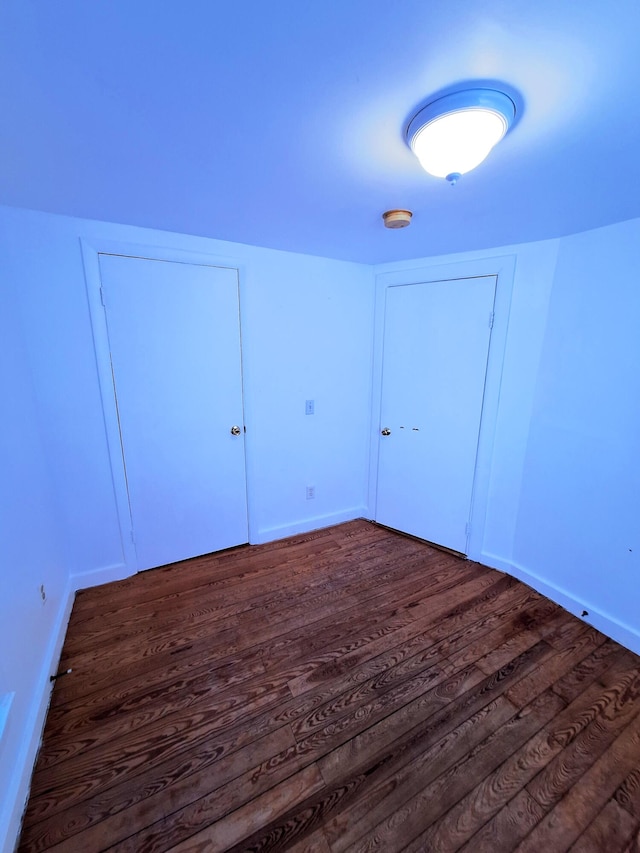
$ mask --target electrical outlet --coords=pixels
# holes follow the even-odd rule
[[[305,414],[308,415],[314,415],[315,409],[315,405],[314,400],[306,400],[305,403]]]
[[[306,488],[306,500],[315,499],[315,486],[313,485],[308,485]]]
[[[40,587],[40,594],[43,604],[45,603],[46,599],[46,593],[45,588],[43,584],[41,584]]]

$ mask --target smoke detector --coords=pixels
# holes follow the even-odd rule
[[[403,228],[410,225],[412,217],[412,211],[401,209],[388,210],[382,214],[383,221],[386,228],[395,229]]]

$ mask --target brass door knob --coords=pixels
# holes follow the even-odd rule
[[[232,426],[230,431],[233,436],[237,436],[241,434],[241,429],[239,426],[235,425],[233,426]]]
[[[385,436],[389,436],[391,434],[391,430],[388,428],[383,428],[381,431],[381,435]]]

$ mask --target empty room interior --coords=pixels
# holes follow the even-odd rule
[[[636,0],[517,3],[492,0],[294,1],[4,0],[0,8],[0,334],[2,342],[2,550],[0,628],[0,850],[191,853],[199,851],[581,851],[639,853],[640,829],[640,7]]]

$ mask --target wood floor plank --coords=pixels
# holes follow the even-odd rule
[[[636,716],[612,745],[581,777],[581,784],[572,786],[563,797],[517,847],[518,853],[531,853],[555,845],[557,849],[568,849],[587,828],[592,819],[606,804],[618,786],[637,765],[638,750],[640,746],[640,717]]]
[[[153,639],[158,641],[150,656],[146,646],[135,644],[133,655],[122,660],[122,654],[112,654],[110,659],[101,663],[91,653],[83,661],[73,656],[63,657],[65,664],[73,667],[74,678],[62,681],[54,699],[54,707],[108,685],[115,677],[119,680],[129,677],[134,672],[141,675],[154,667],[161,668],[170,660],[181,652],[199,654],[206,652],[211,660],[240,653],[248,645],[246,641],[241,645],[239,635],[228,634],[230,624],[237,625],[237,620],[225,623],[222,630],[208,622],[209,634],[204,628],[195,633],[189,631],[189,625],[182,625],[180,632],[181,642],[177,647],[161,642],[172,636],[171,631],[158,634]],[[280,636],[282,623],[287,626],[289,635],[297,627],[300,641],[307,639],[310,633],[321,634],[324,622],[337,623],[336,614],[345,610],[344,621],[348,623],[353,622],[353,613],[361,609],[367,600],[371,597],[371,609],[375,610],[376,598],[381,601],[380,578],[370,580],[370,596],[361,584],[358,588],[358,603],[356,607],[352,598],[341,601],[341,607],[332,606],[319,610],[314,610],[312,619],[307,612],[299,614],[297,620],[287,619],[283,611],[277,627],[261,626],[258,632],[255,625],[249,641],[254,645],[259,642],[263,644]],[[415,577],[407,581],[415,592]],[[320,622],[313,630],[308,626],[315,621]],[[211,641],[214,636],[217,641],[213,650]],[[83,681],[77,678],[77,673],[82,673]],[[440,560],[443,556],[436,551],[436,555]],[[153,638],[147,637],[149,644]],[[455,583],[455,574],[451,583]]]
[[[382,850],[386,853],[394,853],[407,847],[417,850],[430,848],[424,832],[442,815],[452,807],[489,772],[502,762],[512,751],[524,742],[562,707],[563,703],[551,690],[535,699],[528,708],[514,715],[509,721],[490,733],[487,738],[474,748],[458,763],[427,784],[413,764],[409,769],[411,776],[410,784],[396,787],[386,799],[385,806],[376,808],[376,818],[386,811],[387,815],[353,847],[354,851]]]
[[[165,701],[175,693],[193,690],[202,684],[215,685],[219,690],[232,688],[252,679],[265,675],[265,668],[259,649],[214,662],[203,661],[198,657],[187,657],[165,667],[151,669],[146,673],[126,680],[101,691],[91,693],[79,702],[69,702],[50,706],[44,739],[62,737],[71,732],[80,732],[85,728],[94,726],[107,719],[117,716],[122,719],[123,715],[136,713],[147,706],[156,702],[160,694]]]
[[[254,801],[250,802],[188,839],[170,848],[171,853],[210,853],[215,850],[228,850],[251,834],[257,828],[271,821],[279,814],[285,812],[311,792],[318,791],[324,786],[317,768],[313,765],[276,786]],[[145,848],[128,848],[133,853],[146,853]],[[125,848],[121,851],[117,848],[113,848],[112,853],[124,853]],[[286,843],[286,838],[277,841]]]
[[[404,659],[420,652],[424,653],[435,646],[434,640],[425,628],[424,620],[413,621],[399,629],[352,651],[345,651],[342,655],[323,662],[318,661],[308,667],[304,673],[289,680],[288,685],[292,695],[299,696],[324,684],[330,684],[343,674],[352,672],[357,667],[369,661],[372,674],[382,672]],[[441,657],[437,650],[433,656]]]
[[[458,681],[465,671],[461,671],[429,694],[388,717],[377,726],[372,727],[329,754],[318,762],[320,768],[327,783],[335,783],[343,777],[347,768],[354,771],[385,755],[386,750],[392,751],[396,764],[401,759],[416,738],[431,742],[452,729],[462,721],[470,718],[490,700],[501,695],[512,681],[516,680],[533,667],[548,648],[541,642],[535,652],[523,655],[489,677],[482,678],[477,670],[472,682],[466,683]],[[433,693],[438,700],[440,694],[445,700],[435,707],[428,708],[427,701],[432,702]],[[422,720],[419,726],[412,728],[411,721]],[[341,825],[340,834],[346,831]],[[369,811],[368,802],[364,808]]]
[[[573,703],[579,707],[567,721],[566,714],[560,723],[556,723],[549,735],[563,747],[556,757],[527,786],[528,792],[547,810],[556,804],[608,748],[640,711],[638,700],[640,696],[640,675],[627,674],[622,676],[612,688],[602,690],[595,700],[591,700],[588,708],[582,703]]]
[[[246,717],[247,706],[254,712],[289,698],[286,676],[276,677],[264,676],[224,690],[215,682],[210,686],[205,680],[200,688],[190,684],[187,690],[163,697],[163,701],[150,704],[134,714],[115,715],[96,723],[90,730],[84,729],[80,732],[62,733],[42,754],[38,764],[40,785],[48,788],[58,773],[57,765],[65,763],[65,771],[84,764],[98,771],[103,764],[108,765],[125,758],[131,751],[130,745],[120,752],[114,744],[114,738],[118,733],[125,734],[132,743],[165,739],[174,733],[207,725],[209,733],[224,727],[233,727],[239,719]]]
[[[575,631],[566,647],[562,647],[555,655],[549,657],[537,671],[531,674],[509,690],[509,698],[517,705],[522,707],[530,701],[536,695],[546,689],[577,664],[596,648],[604,643],[606,639],[602,634],[587,626],[579,626],[579,630]],[[549,642],[549,636],[544,641]]]
[[[376,684],[384,690],[393,686],[393,680],[380,680],[383,676],[379,673],[377,679],[364,680],[364,676],[368,674],[366,664],[346,676],[305,696],[301,699],[268,703],[266,712],[253,720],[256,731],[261,732],[277,727],[287,722],[293,722],[306,715],[313,714],[322,703],[330,702],[332,697],[342,694],[342,704],[353,703],[353,697],[359,695],[362,703],[371,685],[375,688]],[[73,791],[58,790],[56,801],[43,797],[38,800],[39,809],[59,807],[64,803],[68,808],[71,804],[70,799],[77,792]],[[92,761],[96,770],[104,750],[80,756],[82,761]],[[436,670],[425,674],[426,679],[425,686],[436,685],[441,678]],[[233,696],[234,701],[241,711],[244,707],[243,692],[236,687]],[[422,670],[429,669],[432,662],[429,655],[417,663],[417,667]],[[43,773],[39,774],[40,781],[47,787],[50,782],[51,774],[58,772],[53,768],[49,774]],[[106,764],[107,768],[117,763],[109,747],[106,753]],[[216,706],[218,710],[224,709],[226,700],[223,692]],[[414,682],[411,689],[423,690],[422,682]],[[167,753],[174,748],[172,741],[164,742]],[[153,766],[154,758],[151,754],[143,767]],[[42,817],[42,811],[33,816],[30,810],[27,820]],[[199,734],[198,728],[190,732],[190,738],[196,738]],[[214,734],[217,728],[205,727],[205,733]],[[304,725],[308,734],[314,726],[308,722]],[[406,680],[407,676],[400,671],[398,680]],[[229,727],[233,722],[233,716],[227,718],[226,722]],[[178,741],[175,747],[178,751],[182,744]],[[282,678],[283,684],[287,679],[286,675]],[[81,789],[80,796],[84,796],[85,792]],[[133,767],[128,767],[129,772],[133,772]],[[146,738],[150,737],[151,733],[147,732]]]
[[[640,830],[638,830],[635,835],[625,849],[623,853],[640,853]]]
[[[427,648],[432,645],[435,653],[441,657],[448,656],[454,637],[462,647],[474,637],[476,625],[482,631],[481,619],[483,608],[487,603],[487,598],[475,596],[464,610],[465,619],[456,619],[455,628],[451,628],[451,635],[435,644],[435,636],[441,633],[437,623],[446,623],[451,614],[450,599],[444,601],[440,600],[427,615],[423,615],[406,625],[397,629],[394,635],[384,636],[370,643],[364,648],[360,647],[350,651],[343,651],[328,661],[318,660],[317,665],[289,683],[290,688],[295,695],[300,695],[312,686],[325,680],[330,680],[339,674],[340,669],[347,669],[357,664],[363,655],[376,656],[382,651],[388,649],[390,644],[394,645],[393,653],[398,654],[394,649],[401,645],[403,656],[413,647]],[[502,599],[507,594],[496,590],[489,600],[492,607],[512,607],[514,603],[512,597],[502,603]],[[478,655],[471,654],[470,661],[476,660]],[[454,617],[457,617],[457,607],[454,606]],[[487,648],[494,648],[491,640]]]
[[[376,542],[376,529],[366,522],[359,520],[347,523],[343,534],[337,540],[332,529],[326,528],[291,537],[281,542],[269,543],[259,547],[244,545],[226,550],[213,555],[207,555],[157,568],[117,582],[80,591],[77,596],[78,610],[73,619],[80,622],[90,614],[94,616],[101,611],[109,612],[110,604],[124,606],[137,600],[145,602],[185,588],[196,589],[201,584],[208,585],[220,578],[236,578],[240,582],[263,568],[268,571],[287,562],[295,562],[298,557],[304,562],[310,554],[317,555],[328,549],[338,554],[363,537],[368,541]],[[283,561],[282,544],[286,544],[286,556]],[[190,577],[185,578],[183,569]]]
[[[236,549],[221,556],[197,558],[184,564],[184,571],[188,572],[188,590],[185,579],[179,575],[183,570],[183,564],[174,565],[167,570],[157,569],[139,576],[153,583],[150,589],[126,580],[110,586],[122,594],[111,596],[112,602],[102,600],[100,607],[95,606],[78,621],[78,637],[91,635],[95,625],[106,619],[116,625],[128,625],[133,611],[144,615],[150,609],[170,617],[176,602],[182,600],[189,603],[199,599],[232,596],[245,592],[247,598],[274,591],[274,579],[289,581],[293,587],[305,583],[322,584],[327,577],[347,579],[364,570],[370,575],[380,572],[392,572],[398,568],[388,561],[391,551],[410,568],[415,561],[424,566],[442,559],[442,553],[432,549],[418,550],[415,543],[406,542],[381,545],[380,541],[352,541],[347,548],[334,538],[323,542],[317,539],[295,544],[286,540],[286,555],[283,560],[282,546],[276,554],[265,546]],[[158,602],[169,605],[168,609],[158,607]]]
[[[45,750],[41,755],[40,767],[44,768],[61,760],[71,758],[74,748],[86,753],[87,748],[93,748],[101,741],[108,741],[111,737],[111,732],[103,714],[99,717],[102,724],[99,737],[96,733],[90,741],[75,738],[76,730],[72,728],[70,733],[74,740],[72,747],[65,743],[65,734],[70,734],[63,730],[57,732],[58,738],[58,744],[55,749]],[[164,705],[154,713],[149,711],[146,717],[142,716],[137,722],[141,725],[148,724],[159,715],[163,717],[175,712],[175,708]],[[411,614],[401,614],[397,616],[395,622],[386,623],[382,631],[382,635],[388,633],[396,628],[412,623]],[[182,691],[184,695],[181,701],[182,706],[191,705],[196,699],[193,693],[188,693],[188,682]],[[376,614],[374,618],[368,620],[369,625],[383,623],[388,613],[383,612]],[[201,704],[206,696],[206,690],[198,689],[197,697]],[[119,714],[118,719],[114,721],[114,725],[121,725],[123,715]],[[332,655],[339,656],[343,650],[339,648]],[[264,647],[261,651],[261,660],[264,660],[265,652]],[[134,721],[129,729],[133,731],[137,726]],[[241,692],[238,701],[244,702],[249,700],[242,699]],[[256,688],[260,693],[263,688],[258,684]],[[218,690],[217,685],[212,685],[211,690]],[[352,630],[354,623],[353,618],[350,623]],[[373,639],[380,634],[374,632]],[[273,662],[270,660],[271,667],[273,670]],[[361,642],[365,643],[369,636]],[[273,688],[273,683],[268,685]],[[88,721],[93,724],[93,719]],[[122,707],[117,710],[122,711]],[[45,745],[47,739],[45,735]]]
[[[257,584],[254,579],[244,584],[228,584],[226,588],[200,588],[200,595],[180,593],[124,608],[118,608],[110,620],[104,613],[96,617],[76,639],[74,643],[65,647],[65,655],[79,655],[92,648],[96,654],[105,649],[104,638],[110,637],[106,648],[110,655],[148,635],[158,634],[159,628],[170,631],[177,622],[198,623],[205,621],[209,623],[241,615],[245,618],[255,617],[256,612],[263,616],[274,610],[281,612],[293,601],[294,608],[320,602],[328,595],[339,596],[349,603],[349,595],[375,585],[375,568],[389,572],[388,560],[374,552],[368,560],[361,558],[341,561],[340,571],[333,570],[329,579],[316,570],[292,572],[289,564],[271,571]],[[427,558],[416,553],[404,561],[404,575],[408,575],[415,569],[427,569],[443,557],[437,553]],[[130,618],[135,611],[135,622]]]
[[[273,703],[273,693],[279,697],[287,694],[287,677],[275,678],[262,675],[230,686],[216,678],[209,678],[200,670],[188,679],[181,679],[176,683],[169,682],[160,690],[162,702],[152,701],[133,703],[131,707],[121,705],[109,713],[104,712],[91,716],[78,716],[48,732],[38,765],[45,780],[49,777],[44,771],[63,761],[68,761],[80,752],[86,756],[88,751],[104,745],[112,744],[114,737],[126,730],[129,734],[160,722],[166,718],[189,711],[211,714],[226,718],[229,725],[233,725],[234,709],[240,709],[243,714],[245,707]],[[54,739],[56,744],[49,747],[47,742]]]
[[[289,726],[285,726],[233,752],[218,758],[217,751],[206,748],[199,754],[189,754],[188,759],[167,761],[131,780],[127,779],[104,792],[34,824],[26,825],[22,840],[25,848],[34,851],[55,849],[58,853],[99,850],[106,837],[112,844],[129,837],[135,827],[148,825],[162,819],[170,807],[177,810],[239,778],[250,768],[257,768],[296,744]]]
[[[104,822],[96,828],[103,831],[102,844],[118,839],[118,843],[111,845],[119,851],[162,853],[184,838],[206,830],[209,826],[245,805],[248,800],[254,801],[259,797],[268,793],[281,784],[314,766],[310,757],[293,742],[274,754],[260,764],[246,769],[241,775],[201,796],[206,780],[202,778],[202,784],[191,787],[191,776],[185,783],[182,790],[172,787],[169,809],[174,809],[169,815],[166,799],[142,803],[146,825],[140,832],[130,835],[130,827],[142,822],[127,821],[127,814],[120,815],[117,828]],[[151,823],[153,815],[158,818],[155,823]],[[318,775],[314,768],[314,777]]]
[[[393,696],[387,697],[385,702],[370,710],[366,720],[367,725],[360,725],[358,731],[354,727],[350,738],[344,739],[342,743],[334,743],[317,762],[324,778],[328,783],[334,783],[345,775],[369,763],[376,761],[392,747],[395,754],[402,753],[413,739],[415,724],[420,721],[420,738],[424,739],[426,727],[430,724],[433,731],[437,725],[442,731],[444,718],[448,722],[444,725],[455,726],[451,709],[457,696],[466,694],[483,678],[479,672],[471,667],[447,677],[446,671],[441,669],[426,690],[403,703],[393,702]]]
[[[246,647],[241,644],[238,626],[234,624],[214,633],[201,632],[199,638],[178,632],[174,641],[167,640],[150,648],[148,654],[144,654],[144,645],[135,659],[113,657],[103,666],[94,665],[93,659],[80,666],[73,658],[67,660],[73,675],[60,679],[60,689],[53,698],[55,708],[69,702],[80,702],[95,692],[109,690],[110,686],[117,685],[134,678],[143,678],[154,669],[164,670],[181,660],[196,658],[198,662],[225,663],[241,656]]]
[[[589,686],[593,681],[598,679],[610,669],[618,672],[620,662],[625,666],[633,667],[635,656],[621,647],[612,640],[606,640],[603,644],[597,647],[577,664],[559,681],[554,684],[554,690],[568,702],[572,700]]]
[[[637,822],[614,800],[610,800],[598,815],[570,848],[571,853],[615,853],[624,853],[628,846],[633,840],[638,828]]]
[[[621,807],[625,809],[640,822],[640,766],[633,770],[621,784],[615,793],[615,798]]]
[[[511,853],[519,843],[545,815],[544,810],[526,791],[522,790],[476,833],[472,837],[468,842],[458,849],[460,853]]]
[[[512,577],[363,520],[259,546],[243,546],[154,570],[77,594],[61,658],[74,670],[55,684],[20,841],[19,853],[164,853],[192,851],[293,851],[297,853],[338,853],[359,850],[448,851],[576,850],[640,853],[640,659]]]
[[[501,648],[502,662],[508,661],[543,638],[541,629],[549,615],[554,614],[557,608],[549,603],[540,604],[535,600],[529,600],[520,588],[513,591],[518,595],[514,603],[512,595],[509,599],[509,614],[505,613],[494,628],[483,632],[479,631],[469,632],[468,637],[462,636],[462,640],[466,640],[466,644],[460,643],[453,645],[454,634],[449,635],[444,642],[443,650],[454,664],[461,667],[473,662],[486,658],[485,664],[481,667],[486,673],[494,671],[500,667],[501,662],[490,657]],[[518,648],[512,654],[508,643],[517,644]],[[528,627],[522,627],[525,621]],[[496,610],[499,604],[495,601]]]
[[[332,853],[322,828],[321,828],[304,838],[298,842],[294,842],[288,846],[288,853]]]
[[[568,732],[573,742],[587,725],[598,719],[608,722],[609,743],[637,711],[635,696],[629,692],[629,685],[633,680],[621,659],[617,662],[620,668],[618,680],[612,678],[612,686],[608,689],[598,684],[593,684],[567,707],[559,713],[520,749],[514,752],[501,766],[481,780],[478,786],[452,808],[422,839],[426,849],[443,850],[450,846],[454,849],[466,842],[521,792],[522,788],[534,778],[542,779],[542,772],[569,745]],[[554,684],[553,689],[557,695],[569,693]],[[543,804],[539,810],[544,813]]]
[[[397,586],[397,597],[394,589],[393,606],[389,602],[389,595],[379,588],[376,597],[361,600],[356,607],[337,613],[329,613],[316,621],[314,633],[309,631],[310,619],[302,614],[300,618],[287,623],[294,628],[286,633],[272,631],[274,639],[269,643],[267,632],[261,632],[260,642],[264,643],[263,658],[269,669],[285,666],[302,657],[324,663],[370,642],[378,636],[367,634],[360,642],[356,641],[354,637],[360,623],[364,626],[373,626],[385,621],[392,614],[396,622],[385,626],[385,633],[405,627],[426,614],[429,618],[427,625],[437,621],[439,613],[448,613],[456,601],[457,595],[469,600],[497,583],[491,576],[484,575],[461,585],[459,589],[448,589],[434,595],[430,613],[418,612],[411,604],[420,597],[414,581],[407,585]],[[314,650],[325,649],[332,644],[336,646],[333,656],[314,658]]]
[[[394,754],[389,753],[373,767],[363,772],[349,775],[338,784],[327,788],[315,797],[310,797],[298,807],[247,839],[237,850],[277,850],[289,848],[280,846],[281,839],[315,834],[318,826],[325,826],[324,832],[332,851],[351,849],[352,840],[347,831],[357,823],[356,814],[370,815],[372,803],[371,785],[399,765]],[[463,723],[457,732],[452,733],[439,744],[434,746],[424,758],[420,757],[420,746],[416,740],[413,752],[406,751],[402,765],[420,758],[425,768],[430,767],[433,773],[437,775],[436,765],[441,767],[453,764],[458,756],[463,756],[470,745],[483,739],[489,727],[499,726],[513,716],[514,710],[505,700],[499,699]],[[337,819],[328,820],[337,813],[341,816]],[[382,791],[387,789],[383,784]]]
[[[133,737],[123,733],[123,737],[111,743],[100,746],[84,754],[79,749],[71,761],[40,770],[34,776],[32,791],[36,801],[27,810],[27,818],[37,820],[68,807],[108,789],[125,778],[138,776],[142,771],[159,764],[169,757],[201,749],[208,743],[221,756],[257,739],[272,730],[271,718],[258,715],[248,718],[241,705],[235,707],[226,721],[215,709],[208,713],[182,714],[168,725],[163,723],[137,731]],[[262,703],[273,709],[290,696],[285,685],[280,690],[262,698]],[[252,709],[254,713],[260,708],[254,705]]]
[[[284,782],[304,770],[314,766],[306,752],[294,745],[271,757],[261,765],[250,769],[229,783],[175,811],[113,847],[121,853],[125,851],[152,853],[163,853],[183,838],[199,832],[205,832],[209,826],[260,795],[268,793],[274,789],[277,783]]]
[[[177,621],[185,622],[185,616],[174,617],[173,601],[168,600],[159,611],[156,606],[149,628],[140,631],[139,607],[135,608],[136,618],[125,623],[133,627],[123,637],[120,625],[121,611],[113,624],[103,615],[100,622],[114,632],[111,642],[106,645],[97,637],[97,650],[94,634],[80,636],[77,640],[75,649],[65,647],[61,664],[80,667],[102,661],[101,655],[116,656],[132,647],[136,650],[142,635],[151,644],[153,637],[159,643],[167,633],[172,633]],[[304,605],[303,598],[295,587],[284,592],[277,592],[265,602],[263,596],[251,597],[251,590],[245,589],[245,599],[241,598],[243,588],[233,594],[242,601],[241,606],[230,604],[225,594],[218,591],[210,595],[211,603],[207,606],[202,604],[203,596],[190,596],[186,606],[193,606],[194,597],[203,612],[187,620],[185,625],[194,627],[203,622],[211,627],[211,623],[244,613],[246,619],[247,611],[252,615],[267,613],[270,605],[276,605],[286,619],[281,600],[287,603],[294,601],[294,609]],[[369,587],[374,595],[378,592],[375,578],[375,570],[385,571],[384,577],[397,576],[398,568],[390,565],[387,557],[374,554],[368,560],[341,564],[338,581],[335,570],[329,579],[324,578],[316,566],[313,573],[305,572],[304,578],[311,574],[312,580],[307,582],[318,594],[330,583],[330,588],[322,595],[337,598],[340,594],[340,584],[347,585],[353,591],[357,591],[360,601]],[[442,560],[442,554],[435,552],[427,558],[422,555],[413,555],[403,562],[402,580],[411,578],[417,572],[424,573],[433,564]],[[355,602],[342,591],[337,609],[343,609]],[[279,590],[285,586],[278,583],[278,578],[272,576],[269,591]],[[282,570],[288,582],[292,571],[289,566]],[[164,613],[165,619],[158,619]]]
[[[92,748],[82,740],[76,743],[73,756],[66,756],[65,773],[73,760],[71,778],[83,778],[91,767],[93,787],[90,792],[95,795],[119,781],[120,775],[139,772],[139,768],[152,766],[168,754],[194,748],[205,738],[214,735],[224,727],[229,728],[231,739],[234,724],[244,713],[243,693],[235,694],[233,707],[227,707],[224,695],[219,703],[202,711],[181,715],[169,729],[164,721],[140,731],[139,736],[130,732],[125,753],[109,742]],[[329,750],[349,734],[353,737],[360,730],[393,711],[395,707],[419,696],[439,680],[443,673],[431,668],[411,684],[411,693],[403,686],[338,720],[331,721],[326,732],[320,731],[306,739],[315,742],[323,738]],[[56,764],[41,770],[34,781],[35,794],[42,790],[43,794],[28,812],[28,820],[39,819],[55,810],[68,808],[89,794],[85,784],[59,785],[55,796],[47,794],[59,772]],[[474,706],[485,703],[493,692],[504,690],[509,683],[534,666],[547,647],[542,644],[482,683],[482,690],[473,698]],[[251,705],[255,715],[263,706],[268,710],[283,704],[284,694],[260,692]],[[279,721],[266,712],[254,718],[255,732],[261,734],[275,726]],[[288,701],[289,714],[280,715],[279,722],[295,718],[292,706],[303,712],[307,704]],[[285,691],[286,675],[277,690]],[[469,709],[463,707],[458,713],[464,713]],[[60,749],[70,748],[66,742]],[[458,679],[451,679],[451,683],[456,685]]]
[[[358,795],[354,795],[350,801],[333,810],[335,814],[325,816],[325,831],[333,851],[345,851],[360,838],[370,825],[377,825],[379,814],[378,805],[406,779],[410,778],[414,767],[419,766],[422,770],[422,782],[427,783],[457,764],[465,755],[485,738],[488,732],[504,724],[513,717],[515,709],[500,696],[439,737],[434,734],[431,740],[416,733],[400,742],[397,748],[392,742],[385,751],[379,749],[374,761],[365,764],[362,759],[349,775],[347,765],[343,765],[335,776],[344,788],[352,783],[354,773],[359,773],[369,782]]]
[[[443,653],[455,661],[457,665],[464,666],[470,660],[476,660],[519,630],[522,622],[529,626],[531,618],[535,618],[540,611],[539,596],[523,585],[516,585],[501,592],[494,597],[488,597],[472,602],[455,616],[455,624],[449,621],[447,614],[435,623],[431,629],[432,636],[440,641]],[[544,611],[539,617],[539,621],[543,622],[545,618]],[[493,639],[487,635],[495,632]]]
[[[493,635],[491,639],[495,641],[495,647],[474,663],[482,671],[488,675],[505,665],[520,654],[526,651],[540,641],[540,632],[534,628],[517,632],[503,642],[496,642],[497,638]]]
[[[496,769],[480,781],[477,786],[455,805],[413,844],[417,849],[436,850],[457,850],[482,830],[484,826],[521,793],[527,781],[561,749],[544,731],[535,735],[523,746],[517,750]],[[545,810],[539,807],[537,821],[543,816]]]
[[[265,716],[254,722],[260,732],[269,727],[297,720],[305,713],[307,718],[295,723],[298,737],[309,739],[313,731],[326,725],[322,717],[332,716],[334,728],[337,717],[348,712],[350,705],[354,705],[355,724],[362,726],[362,721],[388,711],[392,704],[407,701],[407,690],[411,689],[411,696],[419,695],[442,679],[445,673],[431,666],[431,656],[418,655],[399,663],[391,670],[365,682],[358,679],[352,689],[342,682],[339,686],[340,700],[339,704],[329,698],[328,708],[319,709],[317,700],[327,698],[327,691],[317,692],[301,701],[290,701],[284,704],[280,693],[273,697],[273,690],[283,690],[287,680],[286,675],[277,683],[267,679],[259,679],[252,685],[253,697],[236,685],[231,693],[220,692],[213,704],[205,708],[207,719],[216,718],[215,727],[209,722],[195,726],[190,732],[190,738],[195,738],[204,724],[207,733],[214,734],[223,724],[232,727],[239,711],[242,715],[249,698],[255,712],[264,704],[268,708],[277,707],[281,709],[277,718]],[[121,766],[127,757],[114,753],[110,737],[94,732],[91,744],[81,739],[72,743],[76,751],[72,755],[63,753],[71,746],[63,739],[58,760],[43,766],[38,777],[40,785],[47,789],[58,772],[57,765],[63,760],[67,762],[65,771],[76,754],[82,766],[93,765],[95,777],[100,776],[99,769],[103,768],[104,780],[95,779],[94,794],[113,783],[109,768]],[[58,790],[55,801],[43,796],[39,801],[40,809],[47,808],[71,807],[74,797],[84,797],[87,793],[82,789],[63,790]],[[155,738],[164,741],[166,751],[174,746],[175,737],[167,741],[164,728],[159,725],[144,731],[144,742],[152,745]],[[396,680],[401,684],[388,696],[384,696],[369,706],[359,707],[366,698],[392,689]],[[155,756],[152,749],[144,763],[145,768],[155,762]],[[30,810],[26,821],[42,817],[42,812],[33,815]],[[181,718],[181,724],[190,719],[196,721],[198,716]],[[348,719],[340,723],[341,729],[346,729]],[[158,705],[157,714],[167,709],[162,705]],[[125,764],[130,774],[135,768],[130,764]],[[415,675],[408,687],[406,683],[410,675]],[[180,738],[174,748],[180,749],[182,744]],[[130,725],[129,736],[137,729]],[[50,763],[57,756],[51,751]]]

